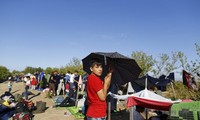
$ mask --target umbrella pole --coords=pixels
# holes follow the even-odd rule
[[[147,78],[146,76],[145,83],[145,89],[147,89]]]
[[[111,120],[111,102],[109,100],[108,105],[108,120]],[[109,97],[110,97],[110,96],[109,95]]]
[[[128,120],[133,120],[133,106],[131,106],[129,112],[130,119]]]

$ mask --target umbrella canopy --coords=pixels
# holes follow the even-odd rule
[[[95,58],[99,59],[102,63],[103,67],[103,71],[104,70],[101,77],[104,78],[106,75],[108,71],[108,67],[111,63],[114,68],[113,75],[112,73],[111,83],[121,84],[121,85],[129,82],[133,80],[138,78],[139,74],[141,73],[141,69],[138,65],[135,60],[125,56],[117,52],[112,52],[108,53],[102,52],[95,52],[90,54],[83,59],[82,58],[83,66],[83,70],[84,70],[89,74],[91,73],[90,68],[89,62],[93,59]]]

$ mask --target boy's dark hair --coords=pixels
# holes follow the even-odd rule
[[[98,58],[95,58],[91,59],[89,63],[90,67],[94,67],[95,65],[99,66],[103,64],[101,62]]]

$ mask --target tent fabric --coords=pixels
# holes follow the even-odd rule
[[[147,77],[147,87],[148,89],[154,87],[163,87],[167,85],[168,83],[172,82],[172,79],[160,79],[152,77],[148,75],[144,76],[133,81],[131,81],[132,86],[135,91],[138,92],[145,88],[145,81]]]
[[[141,106],[145,107],[146,108],[156,109],[160,110],[164,110],[168,111],[172,105],[174,103],[168,102],[154,101],[155,100],[146,99],[138,97],[134,97],[136,96],[128,98],[127,106],[129,107],[138,105]]]
[[[171,80],[175,80],[175,76],[173,71],[172,73],[169,74],[166,78],[170,79]]]
[[[169,110],[173,103],[178,102],[180,102],[180,100],[176,101],[172,101],[171,99],[168,99],[157,94],[153,92],[146,89],[143,90],[139,92],[134,94],[128,98],[127,105],[129,107],[133,106],[138,105],[148,108],[162,110]]]
[[[183,84],[187,86],[189,89],[190,87],[190,81],[191,77],[190,79],[191,75],[191,74],[184,70],[183,71],[182,77],[183,79]]]
[[[110,92],[107,94],[109,95],[115,99],[126,100],[130,97],[134,95],[133,94],[129,95],[120,95],[114,94]]]
[[[132,93],[134,93],[135,92],[131,84],[131,82],[128,82],[127,94]]]

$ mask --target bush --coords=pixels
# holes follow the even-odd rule
[[[167,91],[168,91],[166,95],[167,96],[169,97],[167,98],[175,99],[189,99],[196,100],[200,100],[200,92],[198,91],[194,91],[193,89],[189,89],[187,86],[183,85],[184,84],[180,81],[177,81],[173,83],[174,89],[176,96],[176,98],[174,96],[173,91],[171,85],[167,86]]]
[[[0,81],[6,80],[7,78],[10,74],[9,70],[5,67],[4,66],[0,66]]]

